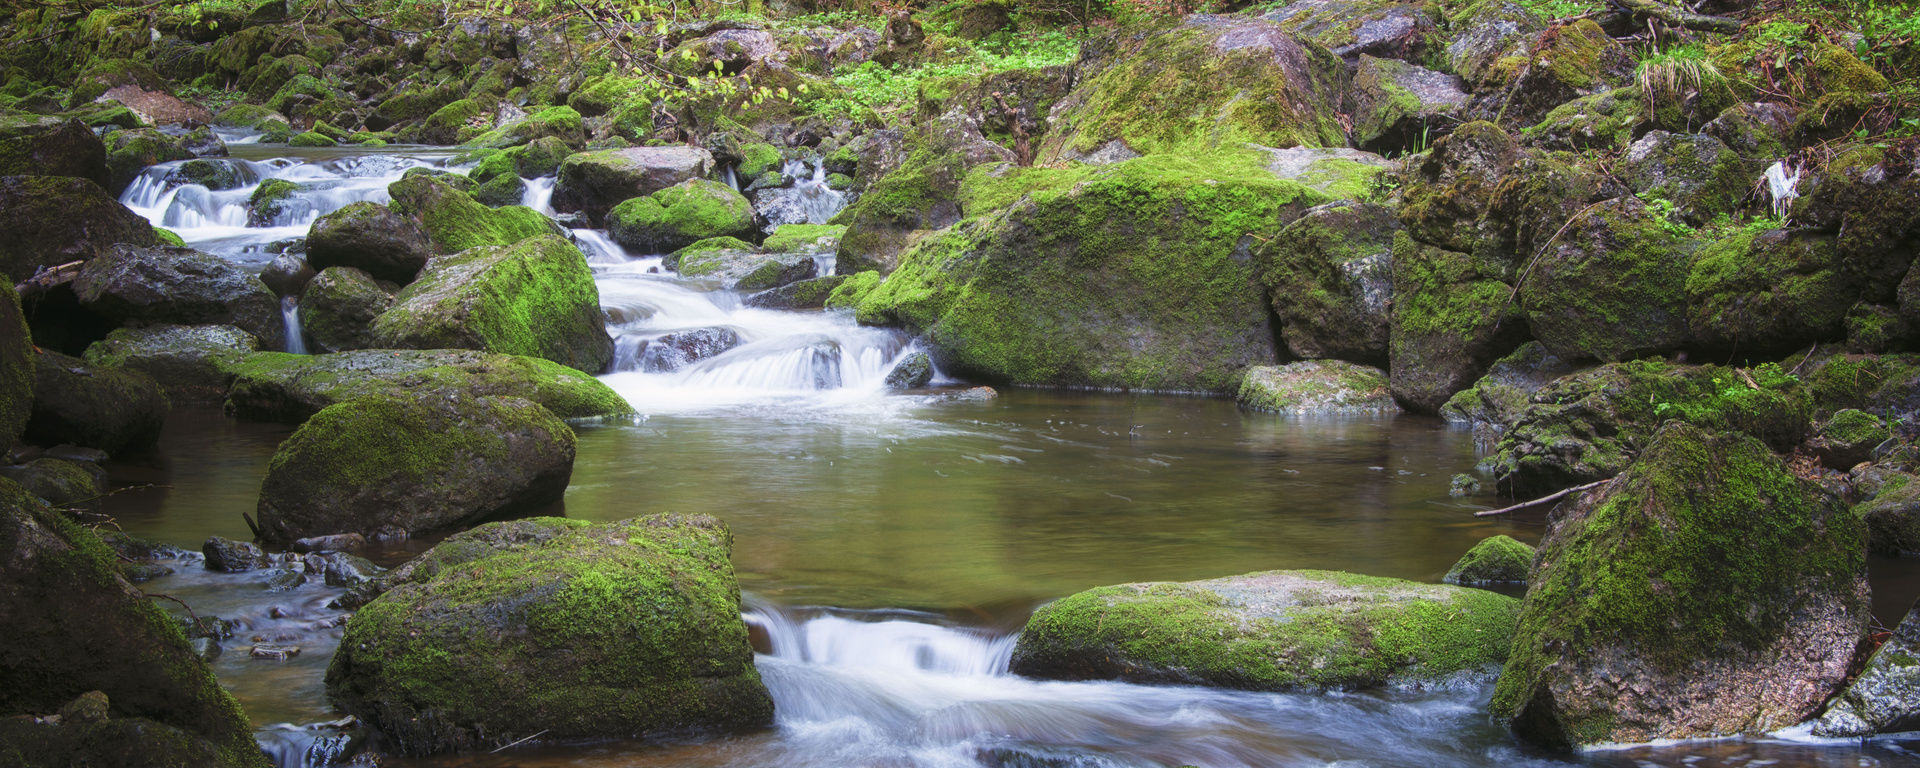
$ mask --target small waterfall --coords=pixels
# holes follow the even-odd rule
[[[845,196],[827,185],[823,162],[817,159],[813,163],[810,171],[805,163],[798,161],[788,161],[783,168],[783,173],[793,180],[795,189],[799,194],[801,207],[809,224],[824,224],[846,206]]]
[[[558,177],[544,176],[538,178],[524,179],[525,191],[520,204],[524,206],[540,212],[551,217],[556,213],[551,206],[551,202]]]
[[[623,247],[611,239],[604,230],[584,229],[569,230],[575,243],[587,257],[589,264],[602,265],[625,265],[634,259]]]
[[[256,740],[277,768],[324,768],[328,766],[343,765],[358,746],[358,734],[348,730],[358,723],[352,717],[339,721],[301,726],[285,723],[268,726],[254,733]]]
[[[289,296],[282,299],[282,312],[286,338],[285,351],[292,354],[308,354],[304,339],[304,334],[301,322],[297,297]]]
[[[736,191],[742,191],[742,186],[738,179],[734,165],[729,165],[724,167],[723,172],[723,179],[725,183]]]
[[[862,667],[968,676],[1005,676],[1017,635],[975,629],[947,627],[931,622],[928,615],[897,612],[862,614],[825,613],[798,620],[794,614],[771,605],[754,604],[744,616],[749,625],[765,631],[769,647],[766,655],[789,661],[836,667]]]

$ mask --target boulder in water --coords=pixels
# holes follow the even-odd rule
[[[888,388],[902,390],[923,388],[931,382],[933,374],[933,365],[930,356],[923,352],[914,351],[901,357],[887,373],[884,382]]]
[[[172,401],[218,402],[224,398],[233,377],[231,369],[249,354],[261,351],[260,342],[255,336],[231,325],[152,325],[117,329],[87,348],[85,358],[89,364],[140,371],[150,376],[164,388]]]
[[[1470,388],[1454,394],[1440,410],[1440,416],[1451,423],[1471,425],[1479,437],[1495,438],[1514,421],[1526,407],[1532,394],[1559,378],[1579,369],[1550,352],[1537,341],[1529,341],[1493,364],[1485,375]]]
[[[1334,358],[1383,367],[1388,360],[1392,279],[1393,234],[1401,228],[1391,209],[1375,204],[1342,201],[1312,208],[1299,219],[1280,229],[1278,236],[1253,248],[1253,258],[1291,354],[1304,358]]]
[[[278,349],[285,345],[285,328],[279,301],[265,284],[230,261],[188,248],[116,246],[109,253],[86,264],[72,284],[83,307],[117,322],[193,324],[229,324],[245,329],[269,348]]]
[[[1436,683],[1461,674],[1490,674],[1506,656],[1519,601],[1493,592],[1326,571],[1274,571],[1195,582],[1124,584],[1085,591],[1043,606],[1030,618],[1013,652],[1011,670],[1017,674],[1052,679],[1116,679],[1145,683],[1208,685],[1252,690],[1357,689],[1404,683]]]
[[[543,214],[523,206],[490,208],[473,199],[471,195],[434,176],[422,174],[405,177],[389,186],[394,211],[413,220],[432,242],[436,253],[455,253],[482,246],[499,246],[512,245],[530,237],[560,233],[558,227]]]
[[[732,536],[712,517],[662,515],[599,525],[550,517],[494,523],[451,537],[389,577],[394,587],[354,614],[327,673],[332,700],[388,735],[399,753],[410,755],[491,748],[537,734],[553,739],[638,738],[691,731],[761,728],[773,723],[773,703],[755,668],[729,554]]]
[[[1920,603],[1902,619],[1887,641],[1876,650],[1863,669],[1813,725],[1813,735],[1826,738],[1864,738],[1878,734],[1911,731],[1920,726]]]
[[[629,199],[616,205],[605,215],[609,236],[621,244],[648,252],[667,252],[713,237],[750,235],[753,230],[753,208],[746,198],[726,185],[702,179],[690,179],[642,198]]]
[[[377,317],[392,307],[395,299],[391,283],[383,284],[360,269],[336,266],[325,269],[309,283],[299,300],[303,331],[319,353],[371,348],[376,345],[371,326]]]
[[[298,424],[328,406],[363,396],[409,392],[442,392],[464,397],[520,397],[540,404],[560,417],[571,419],[627,415],[634,409],[598,379],[566,366],[542,359],[464,350],[364,350],[318,355],[295,355],[270,351],[249,356],[233,368],[236,377],[226,404],[228,412],[241,418]]]
[[[743,302],[746,306],[767,309],[785,309],[794,310],[823,308],[833,291],[851,278],[843,275],[830,275],[822,277],[803,279],[750,295]]]
[[[109,185],[106,147],[97,135],[79,120],[29,115],[0,116],[0,176],[22,175],[75,177],[89,180],[102,187]]]
[[[363,201],[349,204],[316,220],[307,237],[307,260],[316,271],[333,267],[349,267],[362,270],[376,278],[404,285],[413,280],[432,254],[434,245],[414,221],[378,204]]]
[[[164,162],[190,160],[195,156],[180,137],[167,134],[153,128],[115,130],[104,137],[107,148],[108,181],[105,187],[112,194],[119,195],[149,167]]]
[[[14,759],[28,765],[163,765],[264,768],[268,763],[253,740],[251,727],[234,698],[221,687],[208,666],[194,655],[176,623],[119,576],[115,556],[93,533],[33,499],[12,482],[0,478],[0,541],[5,541],[8,556],[0,559],[0,614],[0,646],[6,649],[7,663],[0,665],[0,741]],[[59,726],[15,715],[45,715],[62,713]],[[69,706],[78,696],[101,691],[89,707]]]
[[[689,180],[705,177],[715,167],[712,155],[704,149],[686,146],[645,147],[584,152],[569,156],[560,165],[553,201],[556,210],[584,213],[594,222],[601,222],[612,208],[626,200],[646,196]]]
[[[201,551],[205,558],[205,567],[210,570],[233,573],[244,572],[268,568],[271,562],[265,552],[257,545],[250,542],[240,541],[213,535],[205,541]]]
[[[535,510],[560,498],[571,475],[575,436],[567,425],[538,404],[516,398],[468,398],[428,392],[418,394],[365,396],[321,410],[305,423],[277,449],[262,486],[258,512],[261,537],[280,544],[317,535],[357,533],[370,537],[402,538],[461,527],[493,516]]]
[[[1389,391],[1386,373],[1376,368],[1337,360],[1307,360],[1276,366],[1253,366],[1247,370],[1237,396],[1240,405],[1254,410],[1299,415],[1319,415],[1343,413],[1392,413],[1398,410]]]
[[[91,259],[109,252],[115,244],[124,243],[141,247],[159,243],[152,224],[117,201],[92,180],[57,176],[0,176],[0,230],[8,234],[0,243],[0,273],[21,282],[33,276],[40,268]]]
[[[100,449],[110,454],[121,454],[150,447],[157,441],[169,406],[167,398],[153,378],[134,370],[90,365],[77,358],[41,349],[33,358],[34,382],[31,417],[26,425],[25,438],[41,445],[72,444]]]
[[[713,357],[741,344],[740,334],[730,328],[714,327],[670,333],[647,342],[638,354],[638,369],[645,372],[671,372],[698,361]]]
[[[251,173],[231,160],[192,159],[177,166],[164,177],[164,183],[169,187],[190,184],[200,185],[216,191],[237,189],[251,183]]]
[[[594,279],[581,251],[561,236],[543,235],[505,246],[478,247],[433,259],[417,280],[398,293],[392,307],[374,320],[371,335],[377,346],[415,349],[464,348],[545,358],[593,374],[606,370],[614,351]]]
[[[1526,582],[1534,556],[1533,548],[1507,535],[1495,535],[1479,542],[1457,561],[1443,578],[1446,583],[1467,586],[1491,584],[1521,584]]]

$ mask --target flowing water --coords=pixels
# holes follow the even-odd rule
[[[1567,764],[1526,750],[1485,718],[1486,682],[1368,693],[1266,694],[1183,687],[1029,681],[1005,671],[1017,630],[1037,604],[1092,586],[1132,581],[1197,579],[1277,568],[1323,568],[1432,581],[1477,540],[1499,532],[1537,541],[1538,520],[1478,520],[1470,511],[1492,499],[1450,499],[1447,479],[1477,460],[1471,435],[1419,417],[1300,419],[1244,412],[1224,400],[1012,389],[990,399],[958,386],[889,394],[883,376],[914,344],[898,332],[857,327],[844,314],[754,310],[721,283],[678,278],[655,255],[627,253],[599,231],[573,231],[595,271],[620,354],[606,380],[642,413],[632,424],[581,426],[573,485],[551,513],[600,522],[659,512],[710,513],[728,522],[761,672],[777,705],[776,727],[759,733],[640,743],[526,745],[497,754],[382,763],[425,766],[1446,766]],[[328,605],[342,590],[315,582],[291,586],[266,574],[212,574],[187,555],[147,587],[239,624],[214,666],[259,726],[261,741],[283,766],[323,765],[358,748],[358,735],[326,701],[321,679],[346,615]],[[155,454],[114,464],[115,479],[134,486],[103,502],[129,532],[194,550],[209,534],[243,538],[268,458],[290,427],[232,422],[213,409],[177,408]],[[243,144],[235,152],[254,177],[308,181],[283,219],[250,228],[231,208],[252,192],[169,187],[161,165],[128,191],[129,204],[156,221],[172,218],[193,245],[256,267],[321,213],[354,200],[384,201],[384,185],[409,167],[449,165],[451,153],[416,149],[303,151]],[[1597,751],[1571,761],[1585,765],[1804,766],[1920,765],[1900,739],[1840,745],[1780,737]],[[1896,622],[1920,587],[1911,562],[1875,560],[1876,614]],[[301,647],[291,661],[254,660],[247,649],[263,642]],[[553,180],[533,179],[524,202],[545,210]],[[411,554],[405,549],[372,554],[389,565]]]

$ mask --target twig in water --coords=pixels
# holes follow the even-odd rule
[[[1565,489],[1555,493],[1529,501],[1502,508],[1475,512],[1475,517],[1484,517],[1505,514],[1555,501],[1574,493],[1591,489],[1610,482],[1613,478],[1609,478]]]
[[[546,733],[551,729],[544,729],[536,733],[508,744],[502,746],[491,751],[490,754],[496,754],[505,750],[536,738]]]

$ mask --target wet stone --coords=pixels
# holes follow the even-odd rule
[[[261,644],[251,647],[250,655],[255,659],[278,661],[289,660],[301,654],[301,648],[297,646],[268,644]]]
[[[202,551],[206,559],[206,569],[225,572],[243,572],[267,567],[268,561],[264,551],[253,543],[239,541],[213,535],[203,545]]]

